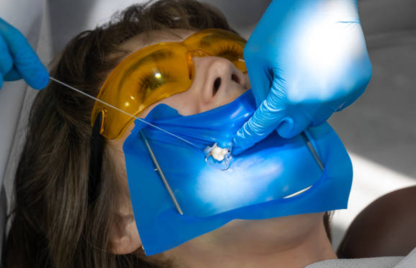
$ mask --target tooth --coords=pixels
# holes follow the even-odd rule
[[[216,155],[216,158],[214,158],[218,161],[223,161],[225,157],[225,156],[221,154],[222,155]]]
[[[222,149],[218,147],[216,147],[212,149],[212,154],[214,155],[218,155],[222,154]]]
[[[228,152],[228,149],[225,148],[225,149],[218,147],[214,147],[211,151],[211,156],[218,161],[223,161],[225,157],[225,156]]]

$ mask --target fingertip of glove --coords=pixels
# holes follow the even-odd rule
[[[245,151],[246,149],[250,148],[253,144],[251,141],[243,136],[242,137],[239,131],[234,137],[232,141],[232,155],[238,155]]]
[[[279,126],[278,126],[276,130],[281,137],[286,138],[291,138],[294,136],[293,133],[293,128],[294,122],[292,118],[286,118],[284,119],[283,119]]]
[[[240,147],[233,147],[232,152],[231,154],[235,156],[240,154],[245,150]]]
[[[37,90],[41,90],[45,88],[48,85],[49,81],[49,75],[46,71],[46,73],[39,74],[39,76],[36,80],[32,81],[29,85],[33,88]]]
[[[8,23],[0,17],[0,25],[3,24],[9,25],[8,24]]]
[[[240,154],[243,150],[243,149],[240,145],[237,139],[235,137],[232,142],[233,142],[232,153],[232,155],[236,155]]]

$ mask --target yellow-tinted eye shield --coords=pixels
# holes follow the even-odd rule
[[[246,68],[243,56],[243,51],[246,41],[239,36],[227,31],[218,29],[206,29],[190,36],[182,42],[173,42],[154,44],[134,52],[122,61],[110,74],[105,81],[97,97],[100,100],[116,107],[132,115],[138,116],[145,109],[155,103],[172,95],[180,93],[189,89],[193,82],[195,70],[192,57],[216,56],[228,59],[241,71],[245,73]],[[120,137],[133,118],[96,101],[92,113],[91,121],[93,125],[98,114],[103,113],[100,135],[108,139],[114,139]]]

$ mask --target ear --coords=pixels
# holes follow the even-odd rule
[[[111,253],[118,255],[130,254],[134,252],[139,249],[142,245],[141,241],[136,225],[135,220],[133,215],[126,215],[116,214],[115,224],[110,232],[110,249]]]

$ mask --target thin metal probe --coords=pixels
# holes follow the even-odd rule
[[[163,132],[176,138],[197,148],[202,151],[204,150],[191,142],[184,139],[159,127],[148,122],[144,120],[143,119],[130,114],[116,107],[96,98],[82,91],[71,86],[56,79],[52,77],[50,77],[50,81],[51,80],[71,89],[83,95],[95,100],[112,108],[127,115],[139,120],[140,121]]]
[[[161,168],[160,167],[158,162],[153,152],[147,139],[143,133],[144,132],[140,131],[140,134],[148,150],[154,164],[164,184],[166,189],[167,189],[170,196],[179,214],[183,215],[182,209],[181,208],[173,193],[173,192]]]
[[[324,171],[324,165],[318,154],[305,133],[306,132],[302,132],[301,135],[303,139],[304,139],[309,150],[312,154],[322,171]]]

